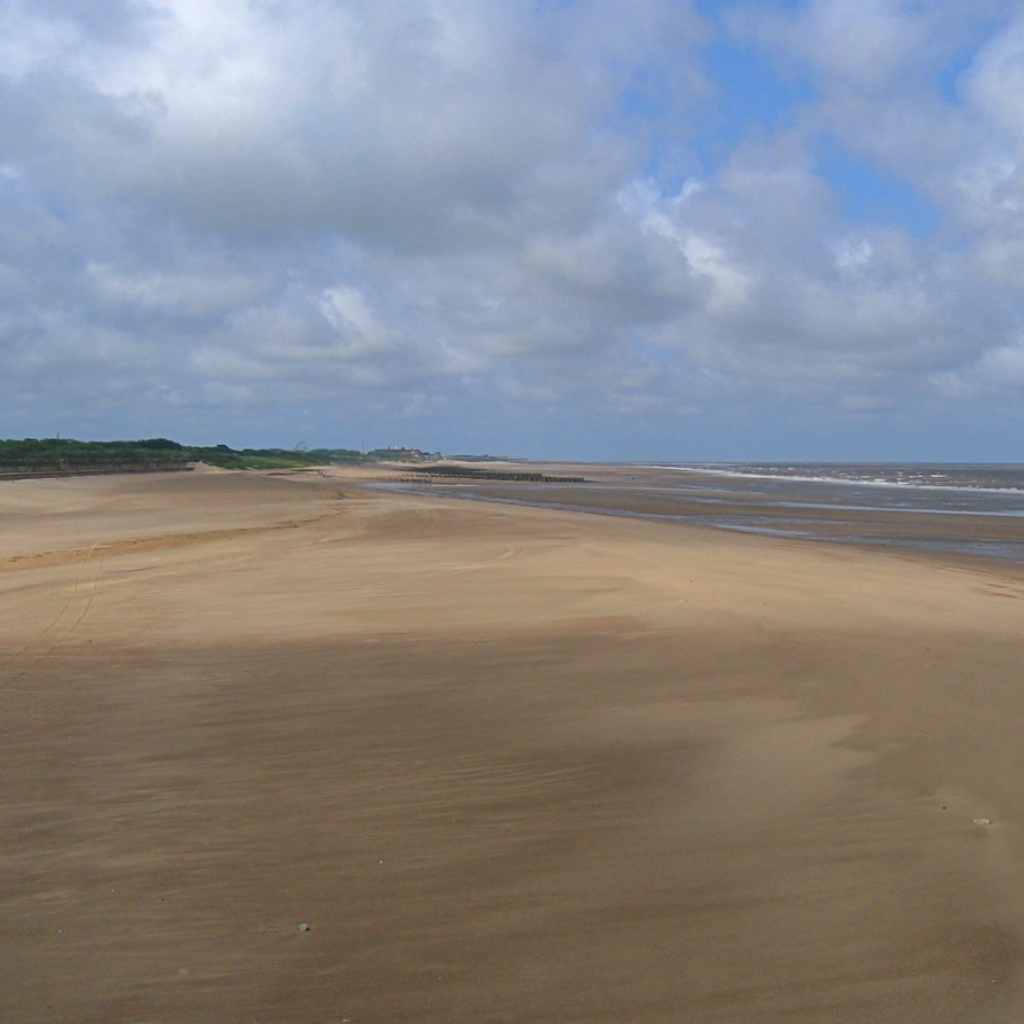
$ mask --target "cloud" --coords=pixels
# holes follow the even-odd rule
[[[942,416],[981,408],[982,395],[1018,395],[1024,255],[1024,23],[1008,2],[918,4],[890,0],[702,5],[664,0],[596,0],[592,4],[441,0],[160,0],[12,0],[0,10],[0,346],[8,372],[0,383],[6,429],[38,433],[59,409],[65,431],[123,433],[130,425],[195,417],[208,430],[270,431],[295,418],[326,432],[313,443],[356,443],[352,425],[398,417],[425,430],[425,446],[464,448],[483,422],[501,448],[544,443],[543,422],[568,424],[575,452],[598,456],[616,430],[668,458],[667,424],[802,415],[840,431],[853,420]],[[743,89],[769,90],[773,115],[743,120]],[[730,80],[747,57],[758,73]]]
[[[728,11],[727,19],[733,31],[768,47],[786,62],[808,62],[816,73],[867,89],[883,88],[893,77],[906,74],[913,58],[919,58],[936,15],[926,8],[913,9],[897,0],[811,0],[794,8],[778,8],[771,5],[740,4]]]
[[[157,13],[134,9],[136,21],[151,28],[134,47],[89,39],[71,22],[24,14],[21,35],[37,41],[18,50],[6,61],[10,115],[27,130],[31,144],[22,149],[35,174],[62,191],[78,186],[125,199],[196,229],[263,238],[301,230],[333,231],[367,243],[417,249],[477,244],[509,230],[508,220],[531,215],[527,201],[544,209],[545,224],[559,209],[569,224],[587,215],[630,148],[592,131],[613,101],[613,65],[639,47],[663,45],[628,32],[617,45],[600,31],[604,22],[600,4],[590,18],[541,19],[508,2],[339,4],[318,0],[252,4],[238,0],[205,3],[171,0]]]
[[[205,266],[182,266],[174,270],[157,269],[140,271],[136,269],[118,268],[106,263],[91,261],[84,267],[84,277],[97,302],[112,309],[136,311],[143,316],[161,315],[187,320],[205,320],[235,309],[257,297],[267,281],[254,276],[248,276],[213,260]]]

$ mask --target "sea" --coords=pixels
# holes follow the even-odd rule
[[[570,467],[584,477],[584,482],[519,483],[489,480],[410,482],[390,486],[421,493],[686,523],[720,529],[812,541],[883,547],[1024,564],[1024,465],[905,463],[741,463],[590,464]],[[565,473],[567,467],[530,466],[544,472]]]

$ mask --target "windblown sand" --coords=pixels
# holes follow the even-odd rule
[[[0,485],[0,1021],[94,1024],[500,1022],[887,1022],[1024,1021],[1024,579],[1012,570],[553,511],[410,497],[362,490],[341,475],[207,474],[17,482]]]

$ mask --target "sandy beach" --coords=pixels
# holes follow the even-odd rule
[[[1024,1020],[1024,572],[1019,568],[736,534],[668,523],[370,491],[357,470],[326,474],[209,473],[8,482],[0,495],[0,1021],[78,1024],[538,1022],[997,1023]]]

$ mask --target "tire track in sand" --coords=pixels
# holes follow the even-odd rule
[[[60,609],[48,625],[27,642],[20,650],[8,653],[4,659],[6,667],[15,669],[0,684],[4,686],[12,684],[22,677],[76,632],[87,615],[96,596],[102,576],[103,564],[110,545],[97,541],[86,551],[69,594]]]
[[[509,545],[505,552],[493,558],[430,572],[426,575],[432,576],[445,575],[479,570],[496,564],[521,553],[521,549]]]

